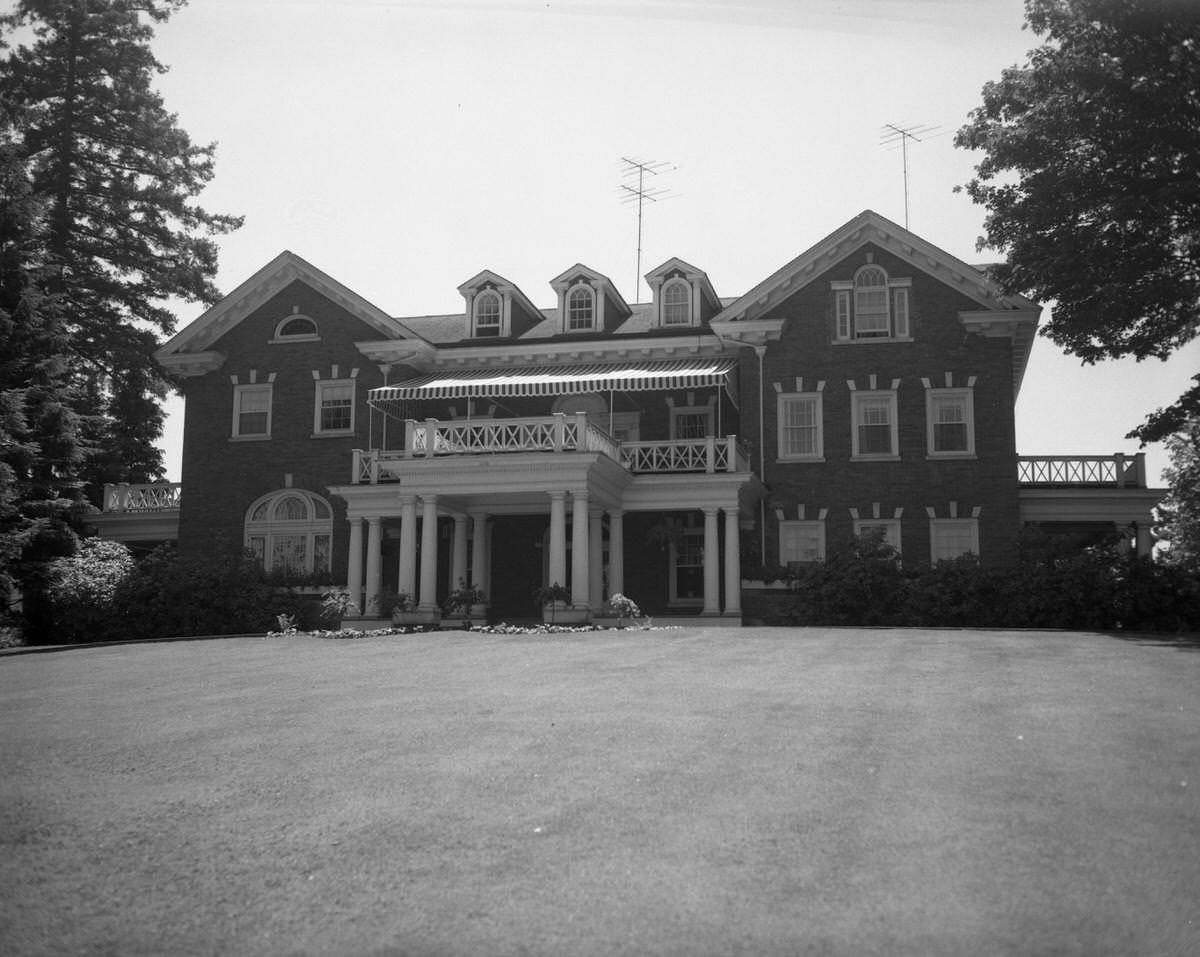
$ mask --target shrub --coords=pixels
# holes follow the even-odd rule
[[[81,541],[75,555],[54,560],[49,566],[46,592],[50,607],[55,640],[67,643],[109,639],[119,629],[117,597],[120,586],[133,573],[135,566],[131,553],[125,545],[114,541],[92,538]]]

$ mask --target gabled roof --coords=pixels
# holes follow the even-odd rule
[[[909,262],[916,268],[943,280],[977,302],[984,310],[1041,309],[1037,304],[1022,296],[1005,294],[987,275],[871,210],[865,210],[775,272],[725,308],[714,320],[736,322],[755,319],[814,278],[830,265],[868,243],[872,243]]]
[[[499,289],[509,290],[513,300],[519,304],[523,310],[531,316],[537,317],[541,315],[541,310],[533,304],[517,285],[489,269],[484,269],[457,287],[459,292],[464,295],[485,285],[490,284]]]
[[[158,349],[156,356],[163,365],[176,366],[183,362],[186,355],[201,353],[265,302],[294,281],[300,280],[344,308],[387,339],[423,339],[401,322],[392,318],[359,295],[294,253],[285,250],[196,319],[187,325]]]
[[[609,299],[615,303],[624,316],[628,316],[632,313],[630,306],[617,290],[615,286],[607,276],[581,263],[577,263],[551,280],[550,284],[555,291],[561,293],[567,286],[572,278],[582,274],[604,290]]]
[[[653,278],[664,277],[676,271],[681,272],[689,279],[699,279],[702,293],[709,301],[710,305],[717,309],[722,308],[722,303],[710,281],[706,272],[677,257],[672,257],[656,268],[645,274],[644,278],[650,283]]]

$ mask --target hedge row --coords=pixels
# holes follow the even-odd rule
[[[795,578],[788,623],[806,625],[879,625],[921,627],[989,627],[1175,631],[1200,629],[1200,580],[1187,570],[1127,554],[1114,545],[1064,553],[1028,555],[1018,566],[1003,568],[983,566],[972,556],[912,569],[902,567],[894,550],[879,542],[864,540]]]

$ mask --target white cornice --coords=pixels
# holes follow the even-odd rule
[[[424,368],[432,362],[437,352],[436,346],[424,340],[404,339],[390,339],[386,340],[359,341],[354,343],[356,348],[366,357],[374,362],[391,364],[406,363],[418,368]]]
[[[157,361],[165,370],[174,375],[184,377],[191,377],[200,376],[219,369],[224,363],[226,359],[225,354],[215,351],[163,354],[157,354]]]
[[[705,357],[722,355],[726,352],[718,336],[706,333],[696,335],[644,338],[611,337],[599,340],[543,341],[516,340],[503,343],[438,350],[432,354],[432,362],[439,367],[485,367],[585,361],[618,361],[626,359]]]
[[[735,321],[731,320],[714,320],[710,325],[714,333],[723,340],[734,342],[744,345],[764,345],[769,342],[776,341],[780,338],[785,317],[779,318]]]

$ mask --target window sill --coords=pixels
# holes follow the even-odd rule
[[[977,460],[977,455],[972,452],[947,452],[941,453],[931,452],[926,454],[926,459],[932,461],[964,461]]]
[[[905,343],[910,343],[915,341],[913,337],[884,337],[849,339],[836,339],[832,340],[832,344],[836,346],[876,344]]]
[[[320,336],[316,334],[304,335],[290,336],[282,338],[274,338],[267,340],[268,345],[295,343],[307,343],[320,341]]]
[[[229,442],[250,442],[271,440],[271,434],[254,434],[252,435],[234,435],[229,437]]]
[[[868,463],[875,462],[896,462],[901,461],[901,456],[897,455],[851,455],[850,462],[864,462]]]
[[[341,438],[354,437],[356,433],[354,429],[349,430],[327,431],[315,432],[310,434],[310,438],[316,439],[327,438]]]
[[[794,456],[789,457],[780,457],[775,460],[777,464],[820,464],[826,461],[825,456],[808,456],[804,457]]]

